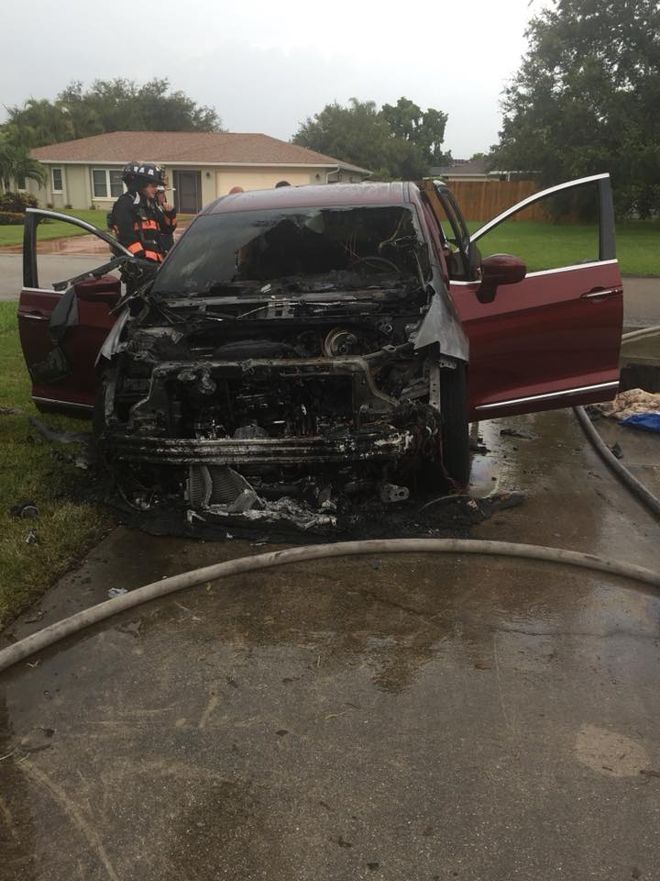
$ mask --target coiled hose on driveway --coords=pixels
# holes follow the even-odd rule
[[[574,408],[574,412],[589,441],[605,463],[638,500],[656,517],[660,519],[660,500],[624,466],[618,460],[607,446],[596,429],[584,408],[579,406]]]
[[[574,412],[588,440],[605,463],[615,475],[629,490],[653,515],[660,518],[660,500],[624,466],[620,463],[607,446],[594,426],[585,409],[581,406],[574,407]],[[660,333],[660,325],[656,325],[628,332],[622,335],[622,343],[633,342],[648,336],[653,336]]]
[[[305,561],[342,557],[378,554],[408,553],[471,554],[515,558],[567,565],[628,579],[652,587],[655,594],[660,587],[660,573],[635,565],[570,550],[507,542],[479,540],[405,538],[407,539],[366,540],[297,547],[240,558],[196,569],[157,581],[77,613],[29,636],[0,651],[0,672],[63,639],[120,613],[176,592],[222,578]]]

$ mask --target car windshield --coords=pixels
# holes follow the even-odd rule
[[[396,206],[287,209],[210,214],[199,216],[163,266],[154,284],[153,293],[165,297],[215,292],[236,295],[242,288],[253,290],[266,284],[277,285],[285,280],[294,281],[298,290],[314,289],[314,285],[325,282],[326,288],[333,286],[333,279],[343,287],[364,286],[365,278],[392,277],[403,280],[420,274],[418,268],[425,250],[414,211],[411,206]]]

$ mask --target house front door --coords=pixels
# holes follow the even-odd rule
[[[195,214],[200,211],[202,206],[201,195],[201,172],[197,171],[174,171],[173,176],[173,184],[175,189],[174,198],[174,203],[179,213],[190,214]]]

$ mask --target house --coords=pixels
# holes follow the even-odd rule
[[[487,163],[486,159],[478,159],[464,160],[456,159],[446,166],[434,167],[430,170],[431,176],[441,178],[446,181],[461,180],[481,181],[493,179],[493,178],[487,170]],[[494,179],[498,179],[497,173]]]
[[[123,166],[133,160],[155,162],[165,167],[174,203],[181,213],[196,213],[203,206],[239,186],[246,190],[270,188],[283,181],[293,185],[322,184],[338,182],[360,182],[370,175],[368,170],[261,133],[145,132],[117,131],[33,149],[32,156],[47,167],[48,179],[44,188],[29,180],[26,187],[39,199],[40,204],[79,209],[95,208],[108,209],[123,191],[121,176]]]
[[[488,168],[489,162],[487,158],[480,159],[454,159],[448,166],[431,167],[430,172],[430,178],[442,178],[445,182],[468,181],[509,181],[513,179],[517,180],[522,178],[533,177],[533,173],[517,171],[502,171]]]

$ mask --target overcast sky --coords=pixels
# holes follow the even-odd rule
[[[101,4],[83,0],[28,0],[13,2],[3,0],[1,16],[3,40],[0,104],[21,104],[29,96],[52,98],[72,80],[123,77],[140,81],[162,76],[199,103],[213,105],[229,131],[260,131],[288,140],[300,123],[334,100],[344,103],[351,97],[393,103],[403,94],[424,108],[431,106],[449,113],[445,144],[457,159],[467,157],[495,143],[501,119],[499,105],[502,89],[518,66],[525,47],[523,33],[530,14],[539,10],[542,0],[475,0],[450,3],[428,0],[383,1],[337,0],[332,3],[311,3],[307,0],[246,0],[230,3],[211,0],[162,0],[148,5],[122,0]]]

